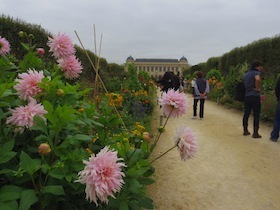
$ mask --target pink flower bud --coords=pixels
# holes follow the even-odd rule
[[[51,151],[51,150],[50,146],[46,143],[42,143],[38,148],[38,153],[42,155],[45,155],[50,153]]]
[[[142,134],[144,140],[147,141],[151,140],[149,139],[151,138],[149,133],[147,132],[143,132],[143,136]]]
[[[37,48],[37,54],[41,56],[45,54],[45,52],[43,48]]]

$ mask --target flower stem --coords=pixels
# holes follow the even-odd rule
[[[157,135],[154,143],[152,144],[150,153],[152,153],[152,152],[154,149],[162,133],[162,132],[159,131]],[[169,119],[174,108],[173,106],[172,109],[169,114],[162,128],[161,128],[163,131]]]
[[[163,156],[176,147],[177,147],[177,143],[176,145],[172,147],[156,158],[151,161],[150,163],[152,163],[157,160]]]

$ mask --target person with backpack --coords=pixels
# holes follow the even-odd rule
[[[196,81],[195,79],[194,90],[194,98],[193,111],[193,115],[192,119],[195,119],[197,116],[197,110],[198,100],[200,104],[199,115],[200,119],[203,119],[204,117],[204,106],[205,100],[207,97],[207,92],[208,94],[210,89],[209,86],[208,81],[203,77],[203,73],[199,71],[196,75],[197,77]]]
[[[248,120],[252,110],[253,110],[253,115],[254,119],[253,124],[253,129],[254,131],[252,135],[253,138],[261,138],[261,136],[258,132],[259,128],[259,124],[261,107],[261,88],[260,90],[261,79],[260,77],[263,70],[263,65],[261,61],[255,60],[251,63],[251,67],[249,71],[245,73],[243,80],[245,89],[244,109],[243,122],[243,135],[246,136],[251,134],[248,130]]]

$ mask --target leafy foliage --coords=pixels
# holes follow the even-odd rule
[[[149,142],[143,140],[143,133],[148,130],[139,122],[134,126],[135,121],[126,121],[125,125],[115,110],[113,102],[106,95],[102,95],[99,100],[93,101],[89,96],[91,88],[83,89],[81,83],[65,80],[58,66],[44,57],[37,54],[35,45],[29,45],[33,42],[22,43],[26,53],[20,59],[13,55],[0,57],[1,76],[0,81],[0,118],[1,122],[0,135],[0,207],[4,209],[117,209],[130,209],[153,208],[153,202],[145,193],[145,186],[154,182],[149,176],[153,173],[153,169],[147,159],[150,153]],[[96,154],[107,145],[118,152],[119,157],[123,158],[127,167],[123,170],[126,175],[124,185],[121,191],[115,195],[116,199],[110,197],[108,205],[101,204],[97,207],[93,204],[88,203],[85,199],[85,186],[76,182],[78,172],[84,168],[83,160],[87,160],[92,153]],[[23,128],[21,132],[16,132],[18,127],[6,123],[6,118],[11,115],[10,109],[26,105],[25,101],[20,100],[14,89],[15,79],[19,73],[25,73],[29,68],[36,69],[43,69],[46,76],[38,85],[42,91],[34,97],[42,104],[47,113],[43,118],[34,115],[34,125],[29,128]],[[133,119],[130,107],[124,107],[120,105],[119,110],[128,118]],[[153,94],[147,94],[145,99],[135,95],[129,99],[132,105],[135,101],[150,100]],[[127,87],[131,85],[129,76],[132,76],[132,80],[138,80],[138,74],[129,74],[127,80]],[[48,147],[45,153],[40,153],[40,148],[43,145]],[[138,81],[137,90],[143,90],[142,83]],[[25,38],[33,38],[26,33]],[[138,118],[143,121],[145,115]],[[148,92],[154,90],[147,88]]]

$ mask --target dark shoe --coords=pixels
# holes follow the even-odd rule
[[[254,138],[260,138],[263,137],[256,132],[254,132],[252,136]]]
[[[252,136],[254,138],[261,138],[262,136],[258,134],[259,127],[254,127],[254,132]]]
[[[277,139],[271,138],[270,136],[270,140],[274,142],[277,142]]]
[[[251,134],[248,130],[248,125],[243,125],[243,131],[244,129],[243,135],[246,136]]]
[[[248,130],[246,131],[244,131],[243,135],[246,136],[251,134]]]

